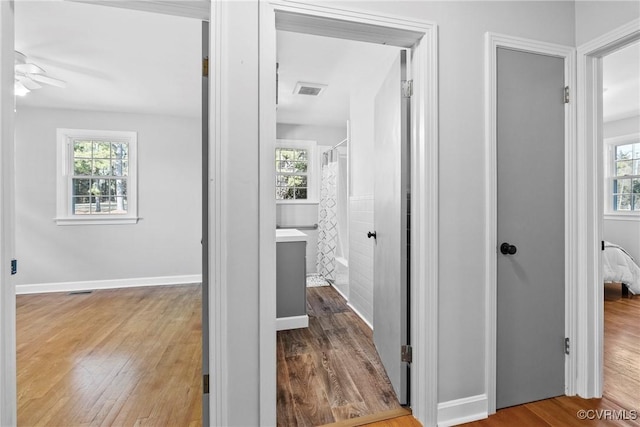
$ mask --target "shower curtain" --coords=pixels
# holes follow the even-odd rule
[[[336,254],[338,237],[337,210],[337,181],[338,169],[337,154],[334,158],[334,152],[327,153],[327,161],[322,168],[322,176],[319,209],[318,236],[317,270],[326,280],[335,281],[336,265],[335,258]]]

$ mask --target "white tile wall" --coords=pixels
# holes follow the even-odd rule
[[[366,196],[352,196],[349,201],[350,205],[349,256],[349,302],[371,325],[373,322],[373,271],[374,249],[374,239],[367,238],[367,231],[373,231],[373,195]]]

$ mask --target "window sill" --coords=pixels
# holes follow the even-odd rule
[[[61,218],[55,218],[56,224],[62,226],[91,225],[109,225],[132,224],[136,224],[140,218],[136,217],[110,217],[88,218],[66,217]]]
[[[319,204],[319,201],[315,200],[276,200],[276,204],[278,205],[282,204],[283,205],[315,205]]]
[[[640,213],[635,214],[629,213],[630,214],[624,213],[607,213],[603,216],[605,220],[628,221],[635,221],[640,222]]]

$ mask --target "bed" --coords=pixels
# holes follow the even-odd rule
[[[636,295],[640,294],[640,267],[631,255],[623,248],[613,243],[604,241],[603,264],[603,270],[604,282],[623,283],[623,294],[625,294],[627,289],[631,294]]]

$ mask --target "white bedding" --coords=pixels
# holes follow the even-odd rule
[[[636,295],[640,294],[640,267],[630,255],[621,247],[610,242],[605,242],[605,248],[603,258],[604,282],[620,282],[626,284],[630,292]]]

